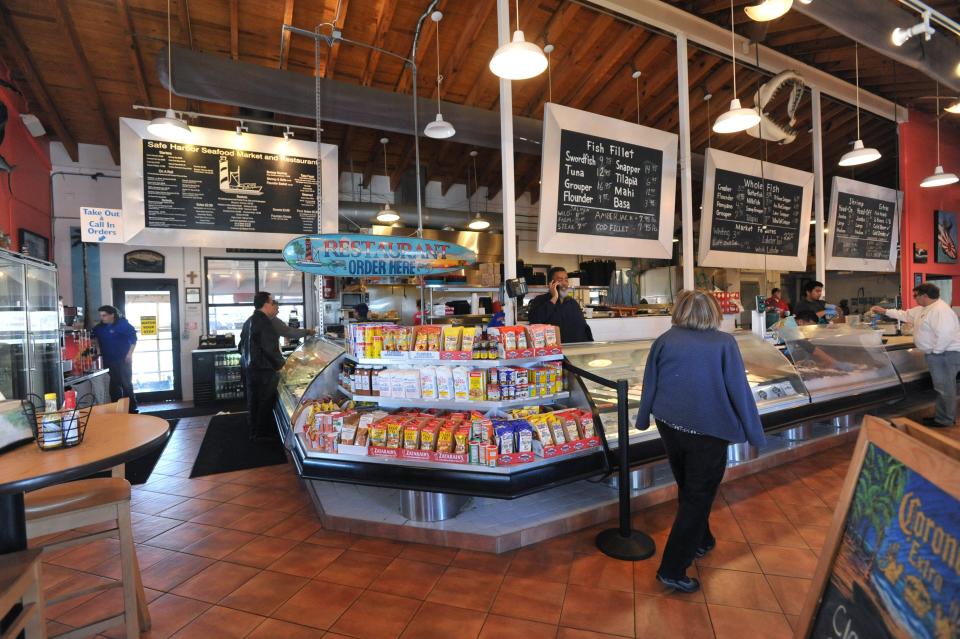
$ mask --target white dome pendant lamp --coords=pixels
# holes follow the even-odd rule
[[[760,122],[760,116],[756,109],[743,108],[737,96],[735,38],[734,26],[735,22],[733,0],[730,3],[731,27],[731,47],[733,70],[733,84],[734,96],[731,101],[729,110],[718,117],[713,126],[713,131],[722,134],[740,132],[751,128]]]
[[[925,178],[921,181],[920,186],[924,188],[928,188],[944,186],[956,183],[960,180],[956,174],[945,172],[941,164],[940,157],[940,124],[939,89],[939,81],[937,84],[937,101],[935,113],[937,142],[937,165],[933,174]]]
[[[876,148],[864,147],[860,133],[860,115],[859,92],[859,71],[858,44],[855,42],[855,61],[857,114],[856,112],[857,128],[857,138],[854,143],[852,149],[841,156],[838,164],[843,167],[860,165],[875,161],[881,157],[881,153]]]
[[[438,111],[435,120],[427,124],[424,130],[424,136],[435,139],[446,139],[455,135],[456,131],[451,123],[444,121],[440,108],[441,102],[441,84],[443,77],[440,71],[439,23],[443,16],[442,12],[438,11],[434,11],[431,15],[431,19],[436,23],[437,30],[436,39],[437,61],[437,93]]]
[[[760,4],[745,7],[744,10],[748,17],[757,22],[764,22],[776,19],[787,13],[792,6],[793,0],[763,0]]]
[[[475,215],[468,224],[468,228],[475,231],[480,231],[488,229],[490,226],[490,222],[482,218],[478,207]],[[479,153],[475,150],[471,150],[470,155],[472,159],[474,180],[474,192],[478,193],[479,189],[478,184],[476,162],[476,158]],[[471,200],[472,196],[468,196],[468,209],[469,211]],[[469,174],[468,176],[468,183],[469,181]]]
[[[172,108],[172,63],[171,40],[171,13],[170,0],[167,0],[167,51],[168,63],[167,67],[168,83],[168,107],[163,117],[154,118],[147,126],[147,130],[150,134],[162,139],[179,142],[186,142],[191,136],[191,130],[188,124],[178,117]]]
[[[379,222],[385,224],[392,224],[400,220],[400,216],[390,206],[389,202],[386,202],[383,209],[377,214],[376,219]],[[389,184],[389,176],[387,168],[387,157],[386,146],[390,139],[383,137],[379,142],[383,145],[384,159],[384,174]]]
[[[515,0],[517,28],[513,33],[512,40],[498,48],[489,63],[490,70],[500,78],[510,80],[520,80],[532,78],[546,70],[548,63],[546,56],[539,46],[531,42],[526,42],[519,23],[519,0]]]

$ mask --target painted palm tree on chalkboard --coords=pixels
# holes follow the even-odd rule
[[[89,276],[89,262],[87,249],[87,245],[82,240],[81,231],[79,227],[71,227],[70,234],[71,248],[80,248],[82,259],[82,281],[84,320],[84,328],[91,328],[92,324],[92,318],[90,297]]]
[[[896,514],[897,506],[902,499],[906,484],[907,469],[903,464],[872,444],[868,450],[855,491],[849,518],[849,528],[864,550],[870,549],[869,555],[865,558],[871,568],[883,544],[886,530]],[[868,544],[871,528],[873,532],[872,544]]]

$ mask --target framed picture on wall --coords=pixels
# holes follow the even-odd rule
[[[914,274],[913,285],[915,287],[920,286],[923,282],[923,274],[921,273],[916,273]]]
[[[43,236],[24,229],[19,229],[18,236],[20,253],[33,257],[45,260],[49,260],[49,240]]]
[[[197,304],[201,303],[201,289],[198,287],[187,287],[185,290],[186,303],[191,304]]]
[[[124,256],[124,272],[149,273],[165,273],[165,258],[162,254],[155,251],[142,249],[128,252]]]
[[[940,263],[953,264],[957,263],[958,251],[957,213],[937,210],[935,214],[934,238],[936,247],[935,254],[935,262]]]
[[[926,264],[928,260],[928,250],[925,244],[919,243],[913,243],[913,262],[916,264]]]

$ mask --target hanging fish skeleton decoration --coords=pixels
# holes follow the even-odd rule
[[[754,95],[754,104],[760,106],[761,118],[760,123],[745,132],[754,137],[761,137],[765,140],[784,144],[788,144],[794,141],[798,132],[794,127],[797,121],[796,113],[805,90],[805,83],[802,77],[796,71],[788,70],[778,74],[762,85]],[[776,97],[780,91],[789,88],[791,92],[787,104],[787,110],[785,118],[769,112],[765,109]]]

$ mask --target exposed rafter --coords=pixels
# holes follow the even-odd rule
[[[390,28],[397,5],[398,0],[381,0],[372,45],[383,49],[385,37]],[[381,53],[376,50],[370,50],[368,56],[361,78],[361,84],[364,86],[371,86],[379,64]]]
[[[151,106],[152,102],[145,77],[144,69],[139,49],[135,37],[135,30],[132,23],[127,0],[116,0],[117,13],[124,31],[125,42],[129,51],[140,104]]]
[[[56,4],[59,14],[59,18],[67,39],[71,47],[79,76],[85,87],[86,92],[94,102],[100,119],[111,155],[115,163],[119,165],[120,159],[118,131],[117,123],[111,119],[104,103],[83,49],[67,4],[66,0],[56,0]]]
[[[291,39],[291,33],[286,30],[282,31],[281,48],[279,64],[279,69],[286,69],[289,55]],[[285,0],[282,25],[293,25],[294,0]]]
[[[230,42],[231,58],[235,60],[239,60],[239,0],[229,0],[230,4]]]
[[[6,49],[25,77],[35,98],[44,112],[50,118],[49,122],[59,140],[64,147],[71,160],[75,162],[79,161],[77,141],[68,128],[52,99],[46,86],[38,72],[29,50],[24,43],[6,8],[0,5],[0,42],[6,43]]]
[[[336,70],[336,66],[342,45],[339,41],[335,41],[332,46],[328,47],[326,60],[324,70],[324,77],[329,78],[333,78]],[[349,0],[340,0],[340,13],[336,27],[342,31],[345,27],[345,22],[349,7]]]

